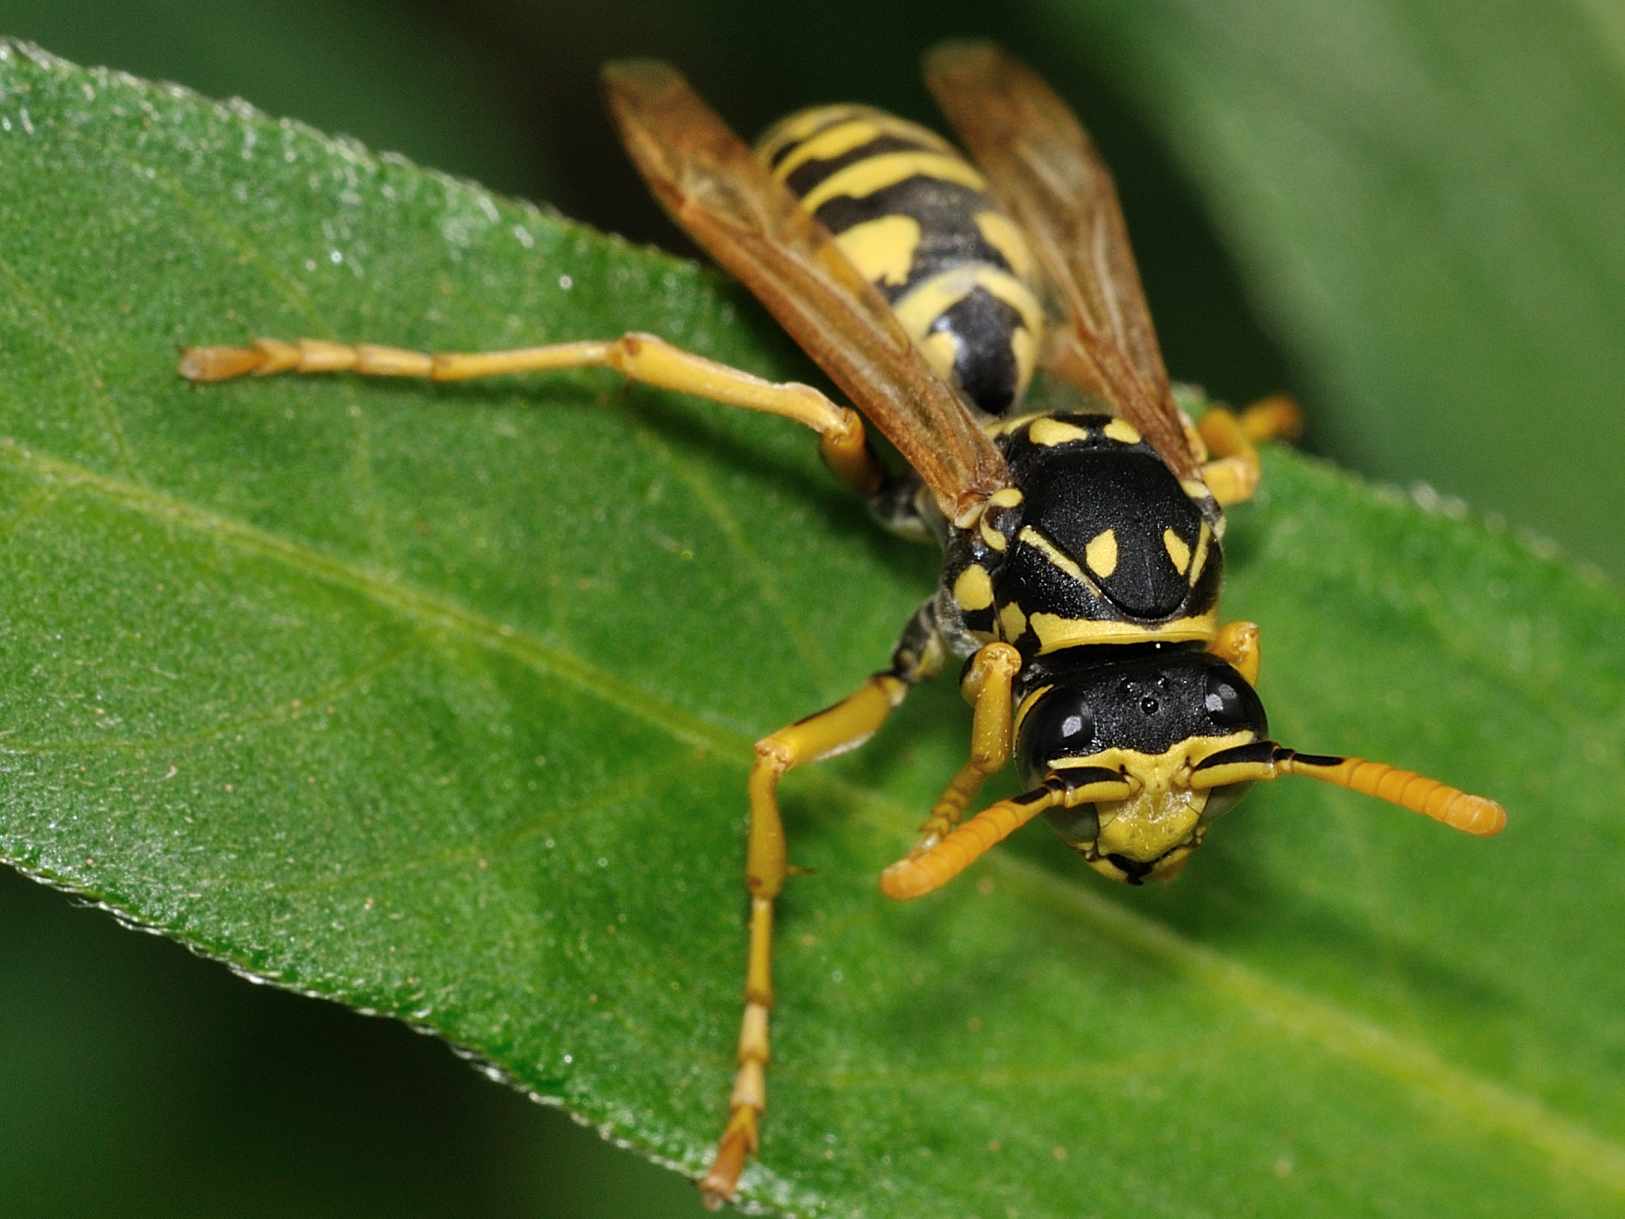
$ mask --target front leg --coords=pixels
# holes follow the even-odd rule
[[[909,855],[912,859],[930,850],[955,826],[988,777],[1005,767],[1011,752],[1012,714],[1012,683],[1021,663],[1018,651],[1006,642],[988,643],[975,654],[961,682],[962,694],[974,706],[969,760],[955,774],[920,828],[921,838]]]
[[[874,675],[859,689],[833,706],[785,727],[759,741],[749,783],[750,822],[745,878],[750,899],[749,945],[743,1021],[737,1047],[737,1069],[725,1128],[700,1188],[706,1205],[713,1208],[733,1199],[746,1162],[758,1150],[769,1058],[769,1016],[773,1003],[771,964],[774,906],[788,872],[785,836],[777,798],[778,783],[790,770],[860,746],[877,731],[914,685],[937,674],[946,653],[932,598],[910,620],[894,648],[890,669]]]

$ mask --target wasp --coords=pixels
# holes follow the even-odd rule
[[[766,1096],[774,907],[789,871],[777,790],[788,771],[865,743],[915,687],[958,657],[972,722],[968,756],[930,812],[917,845],[879,879],[886,897],[911,900],[939,888],[1020,827],[1042,814],[1095,871],[1131,886],[1175,874],[1249,785],[1296,774],[1365,793],[1477,836],[1498,833],[1507,817],[1499,803],[1383,762],[1298,752],[1272,741],[1258,694],[1259,628],[1218,618],[1226,507],[1250,499],[1259,479],[1258,441],[1293,428],[1296,408],[1271,399],[1239,414],[1212,406],[1193,425],[1175,403],[1109,172],[1079,121],[1035,72],[990,43],[955,41],[926,54],[926,82],[970,156],[927,128],[866,106],[836,104],[797,112],[771,128],[753,148],[742,142],[671,66],[649,60],[610,63],[602,75],[610,112],[631,158],[670,217],[756,297],[858,410],[800,383],[772,383],[643,334],[484,353],[433,353],[308,339],[186,349],[179,371],[194,382],[287,372],[336,372],[449,380],[586,367],[609,367],[630,380],[788,419],[816,432],[825,463],[896,531],[937,540],[945,556],[940,582],[906,624],[888,664],[838,703],[760,739],[748,783],[749,940],[743,1018],[727,1121],[700,1189],[711,1206],[730,1199],[759,1141]],[[1023,410],[1024,393],[1037,370],[1075,394],[1072,410]],[[1015,759],[1023,791],[965,816],[987,778]],[[869,443],[866,423],[890,442],[908,468],[890,471]]]

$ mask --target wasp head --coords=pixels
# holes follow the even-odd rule
[[[1203,840],[1211,820],[1234,804],[1248,784],[1192,785],[1192,775],[1205,759],[1264,739],[1267,729],[1265,712],[1254,690],[1233,667],[1211,654],[1187,647],[1089,649],[1107,654],[1052,674],[1053,681],[1033,687],[1020,722],[1017,750],[1026,781],[1066,793],[1045,815],[1064,840],[1102,874],[1130,884],[1174,876]]]

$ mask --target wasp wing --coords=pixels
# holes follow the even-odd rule
[[[606,65],[603,76],[609,107],[632,159],[671,217],[748,289],[902,455],[936,495],[945,512],[952,517],[1007,483],[1005,461],[956,396],[931,370],[876,291],[840,251],[827,231],[759,164],[749,149],[668,64],[634,59]]]
[[[989,179],[998,198],[1025,231],[1065,312],[1068,328],[1056,336],[1051,362],[1055,372],[1103,396],[1118,414],[1136,427],[1180,477],[1190,477],[1198,467],[1172,394],[1111,175],[1077,118],[1037,74],[993,43],[966,40],[939,45],[925,55],[925,79],[941,110]]]

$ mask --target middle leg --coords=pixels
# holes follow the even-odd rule
[[[928,600],[910,621],[894,651],[891,667],[871,677],[862,687],[838,703],[767,736],[756,744],[756,761],[749,780],[750,823],[745,876],[750,899],[749,945],[744,1012],[737,1050],[737,1068],[726,1125],[711,1166],[699,1185],[707,1205],[713,1207],[732,1199],[745,1164],[759,1147],[769,1049],[769,1016],[773,1003],[771,960],[775,904],[789,870],[783,825],[777,798],[778,784],[789,770],[859,747],[874,734],[914,685],[939,671],[945,653],[932,600]]]

